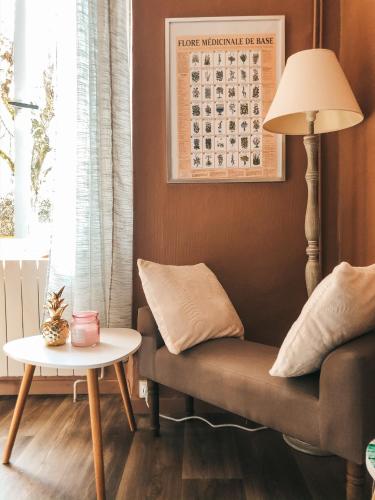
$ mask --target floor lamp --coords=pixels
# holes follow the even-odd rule
[[[302,135],[307,155],[307,163],[306,178],[308,193],[307,206],[305,220],[305,232],[307,243],[306,253],[308,257],[306,265],[305,274],[307,292],[309,297],[321,278],[321,273],[319,249],[320,222],[319,209],[319,181],[318,158],[319,134],[341,130],[355,125],[363,121],[363,115],[342,69],[333,51],[325,49],[313,49],[302,51],[294,54],[288,58],[279,86],[263,123],[263,128],[267,131],[289,135]],[[325,454],[319,450],[288,436],[283,437],[293,447],[305,452],[313,454]]]

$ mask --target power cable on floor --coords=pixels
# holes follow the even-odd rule
[[[172,421],[179,423],[184,422],[190,420],[198,420],[202,421],[208,425],[213,428],[221,428],[228,427],[237,428],[249,432],[255,432],[268,429],[267,427],[263,426],[254,428],[250,428],[236,424],[214,424],[208,420],[198,415],[188,416],[180,418],[176,418],[159,413],[159,416],[164,419]],[[147,390],[145,397],[145,401],[148,408],[149,408],[148,392]]]

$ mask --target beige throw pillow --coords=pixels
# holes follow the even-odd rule
[[[289,331],[281,347],[276,360],[269,373],[274,376],[287,377],[304,375],[318,370],[327,354],[336,347],[368,331],[375,326],[375,265],[364,267],[354,267],[343,261],[317,286],[304,306],[300,315]]]
[[[225,291],[212,271],[204,263],[188,266],[181,266],[163,265],[139,259],[137,263],[141,280],[146,298],[167,348],[171,353],[176,354],[206,340],[223,337],[243,337],[244,330],[241,322]]]

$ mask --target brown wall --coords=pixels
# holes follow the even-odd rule
[[[306,191],[304,177],[306,160],[301,138],[288,136],[286,150],[287,181],[283,183],[213,184],[203,185],[175,185],[166,183],[164,43],[164,17],[179,17],[282,14],[286,15],[286,56],[312,46],[313,0],[188,0],[134,0],[134,153],[135,219],[134,256],[163,263],[182,264],[205,262],[213,269],[226,289],[247,329],[247,337],[267,343],[279,344],[290,326],[297,316],[306,297],[304,282],[305,253],[304,222]],[[327,17],[332,18],[328,39],[330,44],[336,44],[338,3],[333,0]],[[135,310],[145,302],[138,277],[135,270],[134,291]],[[327,241],[327,266],[336,259],[336,236]],[[335,211],[335,188],[328,186],[324,192],[324,198]],[[330,224],[323,230],[329,233]]]
[[[373,0],[341,0],[341,36],[340,59],[354,92],[365,115],[365,120],[362,124],[346,131],[341,132],[339,136],[339,199],[338,220],[340,251],[340,260],[346,260],[356,265],[367,265],[375,262],[375,39],[374,35],[375,19],[375,4]]]
[[[324,275],[328,274],[338,262],[339,256],[338,237],[338,145],[339,133],[329,133],[321,136],[322,153],[321,172],[322,216],[322,239],[321,243],[322,249],[322,257],[323,271]],[[339,56],[340,42],[340,0],[325,0],[324,5],[323,34],[323,47],[331,49]]]

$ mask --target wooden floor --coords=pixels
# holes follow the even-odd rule
[[[172,500],[243,500],[303,500],[308,499],[329,500],[344,499],[344,462],[337,458],[315,458],[292,451],[277,433],[269,430],[253,433],[232,429],[215,430],[199,422],[177,423],[161,420],[161,438],[154,438],[148,430],[148,418],[137,417],[139,429],[133,437],[129,432],[118,396],[102,396],[101,403],[105,455],[107,500],[117,499],[142,500],[149,499]],[[73,405],[71,397],[34,397],[29,398],[14,449],[11,466],[0,465],[0,500],[95,499],[88,406],[85,398]],[[0,448],[3,448],[15,400],[11,398],[0,398]],[[222,422],[224,415],[209,417]]]

